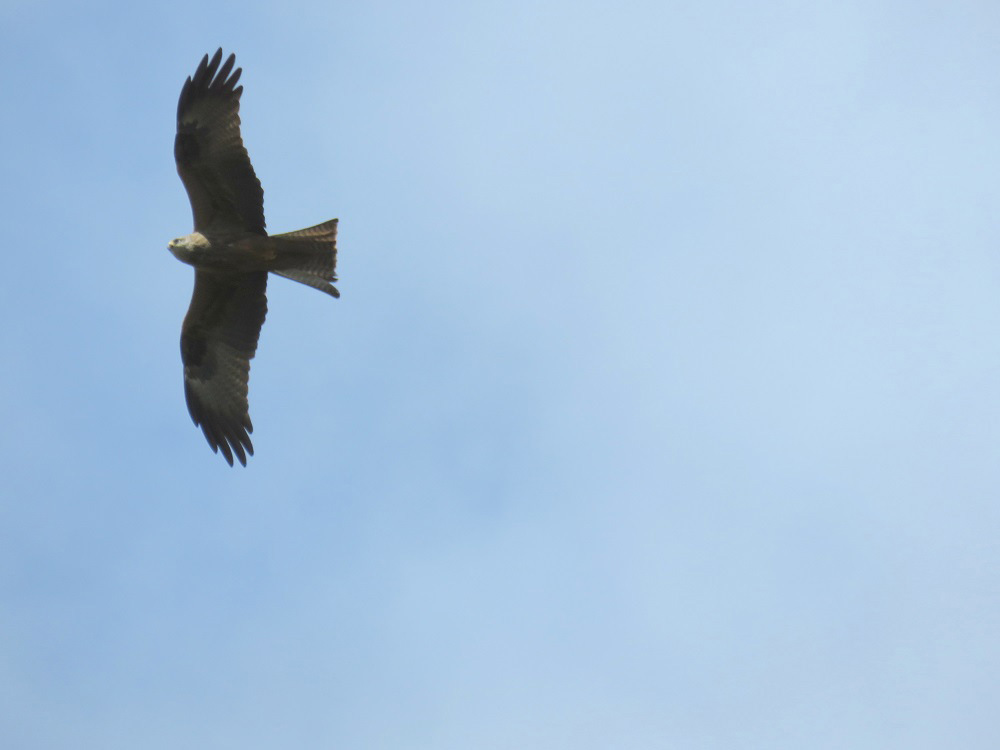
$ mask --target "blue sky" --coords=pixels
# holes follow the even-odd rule
[[[650,2],[71,4],[9,0],[0,5],[4,220],[0,400],[0,746],[12,748],[694,748],[993,748],[1000,687],[1000,232],[994,211],[1000,197],[1000,9],[983,2]],[[340,217],[340,301],[276,277],[249,389],[257,454],[243,470],[212,454],[184,408],[178,341],[193,274],[167,252],[166,241],[190,230],[190,210],[171,157],[176,95],[202,55],[222,45],[244,69],[243,137],[263,186],[269,229],[282,232]]]

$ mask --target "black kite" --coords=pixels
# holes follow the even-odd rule
[[[194,423],[200,427],[214,452],[220,449],[231,466],[234,454],[245,467],[247,454],[253,455],[248,400],[249,361],[253,358],[267,310],[266,287],[269,271],[339,297],[337,289],[330,282],[335,281],[337,218],[307,229],[271,236],[266,233],[263,211],[263,192],[240,135],[239,101],[244,87],[236,85],[242,71],[234,68],[235,55],[230,55],[222,65],[222,49],[210,59],[206,54],[192,77],[187,78],[179,98],[174,152],[177,169],[189,196],[194,218],[194,233],[171,241],[168,247],[178,259],[195,267],[194,294],[182,327],[181,342],[186,402]]]

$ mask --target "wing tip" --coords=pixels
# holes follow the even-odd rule
[[[212,92],[232,95],[238,100],[242,93],[242,87],[235,87],[242,74],[242,68],[235,68],[236,57],[235,53],[231,53],[220,68],[223,52],[220,46],[210,59],[207,52],[202,58],[193,75],[188,76],[182,88],[178,103],[178,123],[182,118],[183,114],[197,96],[206,92]]]
[[[206,421],[195,424],[200,426],[207,441],[214,453],[219,453],[220,449],[224,458],[230,467],[234,466],[234,457],[242,466],[247,467],[247,456],[254,456],[254,451],[252,443],[246,431],[242,429],[229,430],[209,425]]]
[[[200,428],[210,448],[217,454],[221,451],[224,458],[230,466],[234,466],[234,456],[244,468],[247,464],[247,456],[254,456],[254,449],[249,434],[254,430],[248,414],[243,416],[238,424],[231,423],[227,424],[224,419],[207,419],[200,406],[196,404],[186,384],[186,397],[189,413],[195,426]]]

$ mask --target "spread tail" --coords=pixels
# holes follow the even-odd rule
[[[312,227],[270,237],[277,245],[278,268],[269,269],[274,273],[320,290],[334,297],[340,297],[339,291],[330,282],[337,281],[336,270],[336,240],[338,219],[334,219]]]

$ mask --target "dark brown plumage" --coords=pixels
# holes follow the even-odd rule
[[[220,48],[210,60],[206,54],[192,77],[187,78],[179,98],[174,152],[178,172],[190,198],[195,232],[169,242],[169,248],[177,258],[195,267],[195,284],[191,303],[182,327],[181,344],[186,400],[193,421],[200,426],[213,451],[221,450],[230,466],[234,456],[245,466],[247,454],[253,455],[248,400],[249,361],[254,357],[267,310],[266,289],[268,272],[274,272],[338,297],[338,290],[329,282],[335,281],[337,220],[282,235],[268,236],[265,227],[262,189],[241,139],[239,109],[242,86],[235,86],[241,74],[232,54],[223,62]]]

